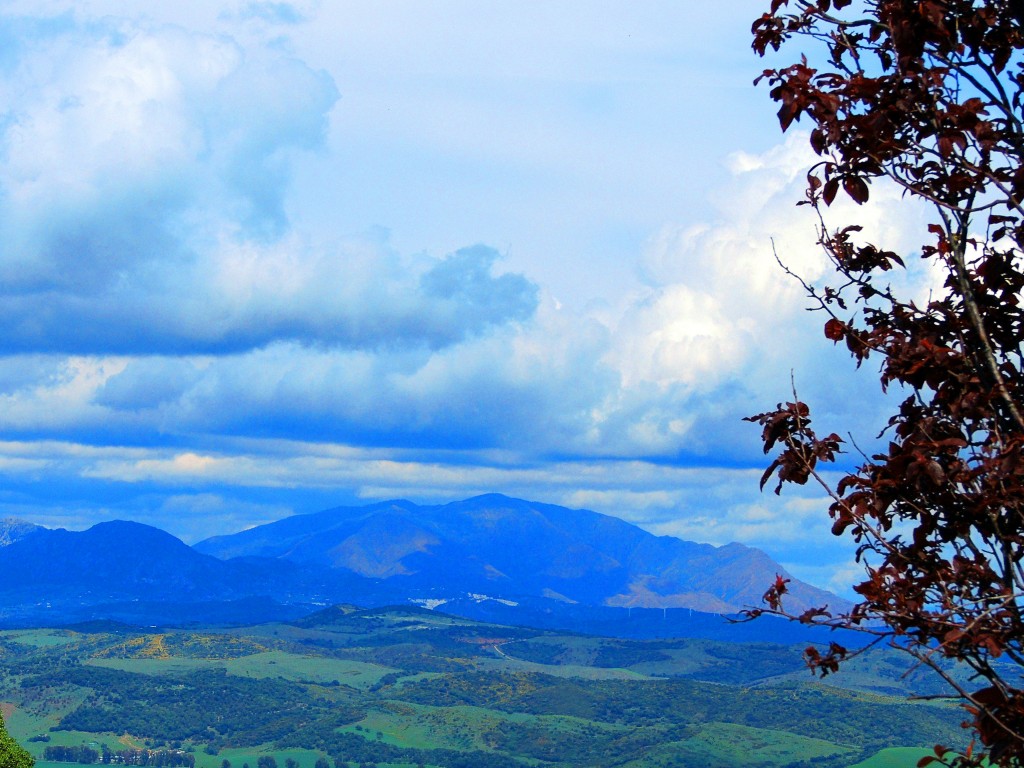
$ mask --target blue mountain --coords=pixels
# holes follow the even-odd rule
[[[361,576],[387,586],[392,592],[444,600],[471,592],[512,599],[518,596],[547,598],[569,604],[632,607],[682,608],[728,614],[760,603],[762,593],[784,569],[762,551],[735,543],[717,547],[652,534],[621,519],[597,513],[490,494],[442,505],[420,505],[400,500],[294,516],[231,535],[214,537],[195,545],[196,551],[226,560],[239,557],[269,558]],[[815,605],[845,606],[844,600],[793,578],[788,606],[795,611]]]

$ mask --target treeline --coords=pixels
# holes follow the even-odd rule
[[[47,746],[44,751],[44,760],[55,762],[67,762],[83,764],[112,764],[142,766],[152,766],[156,768],[194,768],[195,761],[193,755],[179,750],[141,750],[131,749],[112,751],[105,748],[99,750],[83,745],[76,746]]]

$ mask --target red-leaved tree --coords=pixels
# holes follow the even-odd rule
[[[784,131],[799,120],[811,128],[810,143],[819,160],[809,172],[805,203],[818,212],[821,245],[833,268],[828,284],[804,287],[826,317],[824,336],[846,346],[858,365],[879,366],[881,387],[894,397],[886,448],[833,485],[821,472],[844,447],[839,435],[815,433],[807,406],[796,398],[752,419],[763,426],[764,451],[775,455],[761,483],[819,483],[830,497],[834,534],[855,540],[866,577],[853,587],[860,600],[848,615],[809,610],[801,620],[870,631],[945,675],[970,714],[977,747],[959,755],[941,750],[932,760],[978,765],[983,757],[1000,766],[1024,764],[1024,382],[1022,377],[1024,196],[1024,0],[771,0],[770,9],[753,23],[754,50],[761,55],[799,42],[810,57],[764,73]],[[827,207],[842,193],[863,204],[878,184],[893,184],[934,211],[917,254],[899,253],[863,241],[855,221],[827,227]],[[912,258],[925,260],[945,281],[930,299],[918,302],[892,288],[887,278]],[[809,649],[808,662],[821,673],[833,672],[848,654],[836,643],[826,653]],[[785,614],[785,582],[780,580],[766,593],[767,610]],[[967,686],[948,673],[950,659],[969,666],[975,675]]]

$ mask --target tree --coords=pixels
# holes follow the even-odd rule
[[[35,762],[31,755],[14,740],[6,730],[2,718],[0,718],[0,768],[33,768]]]
[[[859,366],[870,360],[879,366],[881,388],[895,397],[885,447],[832,485],[822,471],[847,445],[835,432],[822,437],[812,428],[809,407],[797,397],[751,419],[761,425],[765,453],[776,453],[761,483],[818,483],[830,495],[834,534],[854,539],[866,578],[853,587],[860,600],[848,614],[832,615],[823,607],[797,617],[804,621],[869,631],[944,675],[969,712],[979,749],[934,758],[946,763],[979,764],[984,753],[999,766],[1024,763],[1024,694],[1019,677],[1024,663],[1024,366],[1021,250],[1024,245],[1024,1],[1006,0],[771,0],[770,9],[753,23],[753,48],[762,56],[802,39],[815,57],[764,71],[783,131],[806,117],[810,124],[810,144],[820,160],[809,170],[805,204],[818,213],[819,242],[833,269],[828,285],[803,285],[825,318],[824,336],[845,345]],[[888,279],[910,257],[865,240],[855,222],[829,228],[826,211],[840,192],[863,204],[880,184],[895,184],[908,197],[930,205],[934,217],[921,236],[920,259],[944,280],[931,297],[917,298],[900,293]],[[808,663],[822,675],[836,670],[849,653],[834,642],[826,652],[808,649]],[[765,594],[768,611],[785,614],[786,581],[780,578]],[[949,675],[945,658],[969,665],[977,682],[966,688]]]

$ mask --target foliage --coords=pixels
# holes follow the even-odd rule
[[[66,746],[59,746],[55,745],[46,747],[43,754],[43,760],[59,762],[71,762],[83,764],[91,764],[99,762],[100,758],[100,751],[84,745]]]
[[[861,600],[847,616],[809,610],[801,620],[870,630],[946,675],[938,661],[942,655],[968,664],[980,682],[967,687],[949,678],[972,717],[973,730],[991,761],[1004,766],[1024,762],[1024,692],[1017,681],[1024,661],[1024,421],[1022,364],[1024,201],[1024,6],[1015,0],[794,0],[772,0],[769,10],[753,24],[754,48],[762,56],[796,38],[806,40],[821,64],[802,56],[794,65],[764,71],[783,131],[805,116],[811,121],[810,145],[821,159],[809,172],[805,203],[819,213],[820,243],[834,270],[834,279],[822,288],[804,285],[825,315],[824,336],[847,347],[859,366],[870,358],[880,362],[881,388],[904,393],[887,425],[888,446],[831,486],[820,473],[823,464],[834,461],[844,442],[835,433],[822,437],[812,429],[809,408],[797,398],[751,419],[762,425],[765,452],[780,450],[761,481],[803,484],[814,478],[830,493],[834,534],[853,536],[867,578],[854,587]],[[905,295],[886,282],[908,256],[864,241],[856,223],[829,230],[823,213],[841,191],[858,203],[867,202],[873,184],[894,183],[910,198],[930,204],[934,218],[921,235],[920,258],[944,283],[929,299]],[[825,653],[809,649],[809,663],[823,674],[835,671],[848,652],[836,643]],[[770,610],[780,611],[787,584],[782,578],[765,594]],[[981,753],[959,755],[961,762],[978,764]]]
[[[13,739],[4,727],[2,719],[0,719],[0,768],[33,768],[34,761],[30,754]]]

